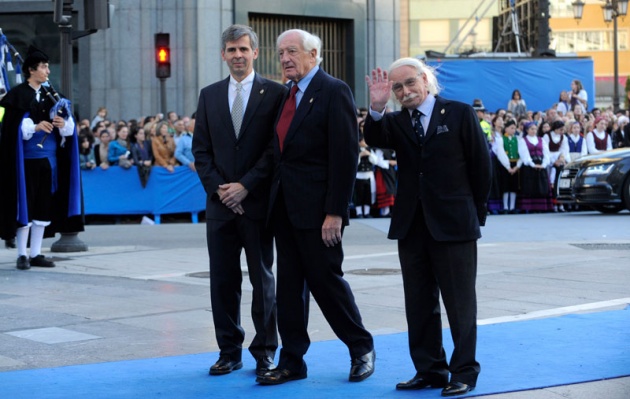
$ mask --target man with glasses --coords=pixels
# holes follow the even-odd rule
[[[388,72],[377,68],[366,78],[372,106],[363,131],[368,145],[396,150],[399,169],[399,183],[393,216],[388,237],[397,240],[404,287],[410,351],[416,374],[411,380],[399,383],[396,388],[402,390],[443,387],[442,396],[452,396],[464,394],[474,389],[480,369],[475,357],[476,347],[476,318],[477,314],[475,286],[477,266],[477,240],[480,236],[480,225],[484,225],[491,178],[490,160],[486,140],[474,111],[469,105],[440,97],[438,82],[432,70],[416,58],[402,58],[393,63]],[[442,342],[442,329],[439,298],[441,293],[444,302],[454,344],[454,351],[448,363]],[[391,91],[403,107],[400,112],[384,113]]]

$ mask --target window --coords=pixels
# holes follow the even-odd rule
[[[613,51],[614,39],[613,34],[613,30],[607,30],[603,31],[553,31],[553,38],[557,43],[556,51],[560,53],[573,52],[596,51]],[[618,30],[618,46],[619,50],[628,50],[628,31],[622,30]]]
[[[352,48],[351,21],[316,18],[292,17],[277,16],[258,14],[250,14],[249,19],[250,25],[259,37],[259,55],[255,65],[256,70],[264,77],[278,81],[283,80],[276,49],[276,39],[283,31],[296,28],[305,30],[318,36],[322,41],[322,67],[331,75],[346,82],[352,87],[353,66],[351,64],[352,57],[350,49]]]

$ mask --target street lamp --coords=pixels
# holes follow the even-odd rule
[[[618,57],[618,28],[617,19],[620,15],[623,17],[627,15],[628,5],[628,0],[605,0],[605,5],[602,6],[604,17],[604,21],[607,23],[613,21],[613,36],[614,58],[614,83],[613,106],[614,112],[618,112],[619,108]],[[581,0],[577,0],[572,3],[573,9],[574,17],[577,21],[581,19],[585,3]]]

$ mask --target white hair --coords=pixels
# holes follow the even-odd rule
[[[409,66],[415,68],[419,75],[425,75],[427,79],[428,92],[434,95],[438,95],[441,89],[436,76],[435,68],[429,66],[420,60],[416,58],[406,57],[408,58],[401,58],[393,62],[389,67],[388,74],[390,74],[393,70],[403,66]]]
[[[627,116],[623,115],[619,117],[617,121],[619,123],[617,124],[627,123],[625,124],[629,123],[630,119]]]
[[[302,45],[305,51],[309,52],[314,49],[316,50],[316,65],[320,65],[323,59],[321,55],[321,51],[322,45],[321,39],[317,36],[306,31],[299,29],[292,29],[283,32],[277,37],[276,47],[279,47],[280,43],[286,36],[290,34],[295,33],[299,34],[302,40]]]

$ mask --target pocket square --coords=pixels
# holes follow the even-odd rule
[[[439,134],[444,133],[449,131],[449,130],[447,125],[441,125],[437,126],[437,134]]]

